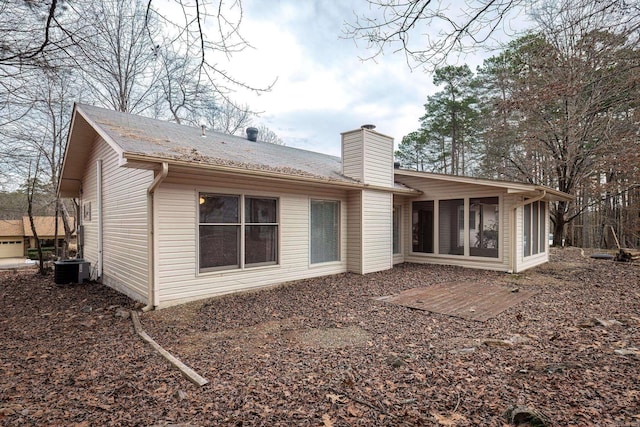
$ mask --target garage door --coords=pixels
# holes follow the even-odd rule
[[[24,252],[23,241],[3,239],[0,239],[0,258],[5,258],[24,257]]]

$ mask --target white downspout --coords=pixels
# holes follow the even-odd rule
[[[166,177],[168,173],[168,162],[162,162],[160,171],[155,177],[147,192],[147,213],[148,235],[148,304],[141,310],[145,312],[152,310],[155,306],[154,302],[155,296],[155,282],[156,278],[155,271],[155,232],[154,209],[154,192]]]
[[[96,187],[97,209],[98,230],[97,237],[97,265],[97,274],[99,279],[102,280],[103,274],[103,214],[102,210],[103,200],[103,183],[102,164],[102,160],[98,159],[96,162],[96,171],[97,169],[96,177],[97,183]]]
[[[512,232],[511,247],[510,267],[509,269],[510,273],[516,273],[515,269],[517,253],[516,247],[517,237],[516,235],[517,229],[515,222],[517,215],[517,209],[527,204],[533,203],[537,201],[542,200],[547,194],[546,190],[542,190],[542,193],[534,198],[526,199],[521,202],[516,204],[511,212],[511,217],[510,219]]]

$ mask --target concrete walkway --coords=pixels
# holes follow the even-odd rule
[[[36,266],[37,262],[24,258],[0,258],[0,270],[12,269],[21,268],[28,268]]]

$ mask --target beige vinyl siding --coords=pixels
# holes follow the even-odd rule
[[[514,213],[514,207],[520,199],[519,196],[511,194],[503,194],[501,203],[502,215],[500,219],[505,225],[500,227],[500,231],[503,235],[500,240],[504,246],[501,253],[504,259],[504,264],[509,267],[506,271],[511,271],[513,267],[512,265],[513,251],[514,245],[517,245],[516,236],[513,235],[514,229],[513,225],[516,220]]]
[[[548,237],[544,238],[545,245],[545,249],[544,253],[540,253],[535,255],[524,257],[524,244],[523,240],[524,218],[524,211],[523,207],[519,207],[516,211],[516,231],[515,236],[516,242],[516,262],[514,268],[514,272],[520,272],[544,263],[548,262],[549,258],[549,252]],[[549,224],[549,203],[546,201],[545,221],[547,233],[548,236]],[[518,200],[521,204],[523,199],[521,196]]]
[[[368,184],[387,187],[392,187],[394,179],[393,168],[393,139],[384,135],[378,133],[364,130],[364,182]]]
[[[109,153],[107,145],[98,138],[93,143],[94,149],[88,160],[82,181],[81,196],[81,214],[85,206],[91,205],[91,217],[86,219],[81,216],[80,221],[84,230],[82,253],[83,258],[91,263],[91,272],[90,276],[92,280],[98,280],[98,273],[96,268],[98,257],[98,214],[97,191],[97,171],[96,160],[109,155],[116,155],[113,152]]]
[[[94,150],[88,162],[83,184],[82,205],[91,201],[91,221],[84,221],[85,234],[84,241],[84,257],[92,263],[92,278],[98,278],[98,221],[99,209],[97,197],[97,160],[102,160],[102,182],[103,254],[102,283],[119,290],[133,298],[142,301],[146,300],[148,286],[147,235],[147,189],[153,179],[153,171],[126,168],[118,166],[118,155],[99,137],[94,146]]]
[[[424,192],[422,196],[408,200],[405,209],[404,217],[407,222],[405,226],[407,233],[405,237],[405,261],[408,262],[453,265],[502,271],[508,271],[510,267],[511,242],[510,237],[511,229],[509,212],[512,208],[515,199],[512,195],[508,195],[505,189],[462,183],[458,183],[435,180],[430,180],[409,176],[400,176],[395,179],[406,185]],[[433,200],[437,202],[434,208],[435,224],[439,222],[438,200],[465,199],[465,205],[468,205],[468,198],[493,197],[498,195],[500,207],[499,254],[497,258],[415,253],[413,252],[411,231],[412,223],[411,213],[412,209],[411,202],[421,200]],[[439,230],[436,230],[434,238],[434,249],[439,248]]]
[[[367,184],[386,187],[392,187],[394,179],[393,174],[393,139],[377,132],[365,129],[360,129],[342,134],[342,150],[343,174]]]
[[[184,175],[170,170],[169,176],[156,192],[158,274],[157,278],[160,307],[211,296],[255,288],[311,277],[347,272],[347,198],[345,192],[336,190],[305,188],[283,182],[270,183],[249,178],[239,178]],[[279,248],[278,265],[251,267],[210,272],[198,272],[198,215],[197,200],[199,192],[271,197],[278,197],[279,233]],[[310,265],[309,254],[309,235],[310,231],[309,216],[311,199],[338,200],[341,208],[340,261]]]
[[[362,237],[363,246],[362,263],[363,263],[362,270],[364,274],[372,272],[385,270],[392,268],[392,194],[386,192],[365,190],[362,193],[362,226],[363,230]]]
[[[364,177],[363,168],[364,161],[363,142],[363,129],[342,134],[342,161],[343,173],[344,175],[358,180],[363,181]]]
[[[362,205],[362,198],[361,191],[353,191],[349,192],[347,204],[347,265],[348,271],[359,274],[362,274],[362,214],[361,203]]]

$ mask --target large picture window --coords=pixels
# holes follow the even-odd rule
[[[229,269],[277,263],[278,240],[278,223],[277,198],[264,198],[235,195],[227,195],[200,193],[199,198],[199,266],[201,271],[220,269]]]
[[[534,255],[546,252],[546,202],[542,201],[537,201],[523,206],[523,253],[525,257]]]
[[[335,261],[340,261],[339,241],[340,217],[340,201],[311,200],[310,231],[310,260],[311,264]]]

